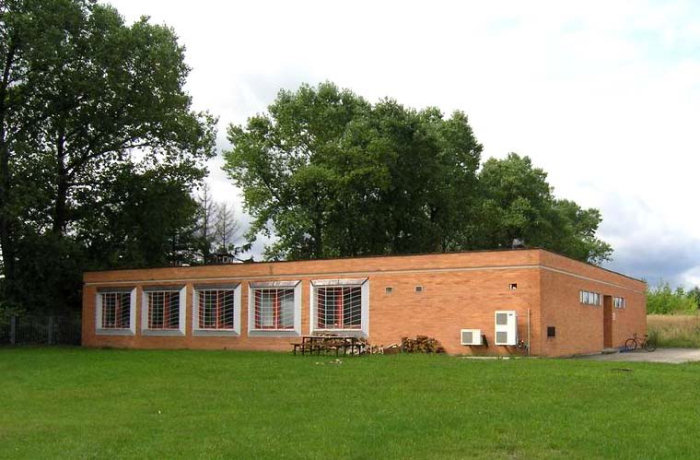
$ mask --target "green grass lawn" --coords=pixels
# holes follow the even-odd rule
[[[65,349],[4,349],[0,349],[0,458],[102,458],[125,457],[168,458],[439,458],[697,458],[700,452],[700,365],[675,365],[539,359],[497,360],[472,360],[446,356],[407,355],[348,358],[335,365],[330,357],[295,357],[288,354],[190,351],[138,351]]]

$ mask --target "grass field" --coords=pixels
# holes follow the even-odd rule
[[[7,458],[348,458],[697,458],[700,448],[700,390],[700,365],[633,364],[551,359],[471,360],[446,356],[407,355],[349,358],[336,365],[331,357],[294,357],[286,354],[188,351],[132,351],[68,349],[5,349],[0,349],[0,457]]]
[[[647,325],[649,334],[653,334],[657,339],[658,346],[668,347],[700,348],[700,315],[696,314],[690,315],[647,315]]]

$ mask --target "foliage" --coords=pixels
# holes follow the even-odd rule
[[[447,119],[434,107],[419,111],[406,108],[392,100],[384,100],[372,105],[348,90],[340,90],[332,83],[324,83],[315,88],[305,85],[295,92],[281,91],[267,113],[250,118],[245,126],[230,126],[228,132],[233,149],[225,153],[227,172],[243,190],[245,206],[255,219],[248,235],[274,232],[279,239],[267,252],[268,258],[309,258],[440,251],[462,246],[467,237],[461,225],[476,191],[476,174],[481,150],[463,113],[457,112]]]
[[[197,249],[196,258],[196,263],[213,263],[219,261],[218,256],[230,256],[237,258],[250,249],[252,244],[248,243],[237,245],[240,235],[240,223],[236,221],[233,205],[223,202],[216,203],[212,197],[208,185],[204,185],[202,192],[197,198],[197,218],[195,236]]]
[[[218,205],[215,229],[215,243],[218,251],[228,253],[235,250],[234,241],[239,231],[239,225],[235,222],[233,207],[226,203],[222,203]]]
[[[700,287],[696,286],[686,292],[686,296],[690,298],[700,307]]]
[[[533,167],[530,158],[511,153],[503,160],[491,158],[485,162],[479,176],[481,197],[480,202],[480,230],[478,234],[480,246],[485,248],[510,247],[514,239],[523,240],[527,245],[546,248],[579,260],[597,263],[609,260],[612,250],[608,244],[596,238],[595,233],[601,221],[600,211],[593,209],[582,209],[574,201],[557,199],[553,196],[552,189],[546,180],[547,175],[542,169]]]
[[[216,204],[213,199],[210,188],[208,184],[204,184],[200,194],[196,197],[197,205],[197,225],[196,236],[198,239],[198,249],[201,256],[201,260],[205,262],[209,260],[212,252],[212,247],[215,243],[215,238]]]
[[[268,249],[267,258],[308,258],[429,252],[510,247],[514,238],[523,239],[529,246],[541,246],[581,260],[598,263],[610,258],[611,247],[594,236],[602,217],[596,209],[581,209],[574,201],[554,199],[544,171],[533,167],[529,158],[512,154],[503,160],[489,159],[477,176],[482,148],[475,138],[465,114],[456,111],[449,119],[433,107],[416,112],[391,100],[383,100],[373,105],[348,90],[340,90],[330,82],[313,87],[304,84],[295,92],[281,91],[267,113],[250,118],[245,126],[230,125],[228,133],[233,149],[225,153],[227,173],[244,192],[244,206],[256,218],[248,236],[253,239],[257,233],[274,234],[279,239]]]
[[[178,199],[204,176],[204,161],[213,154],[215,121],[209,114],[193,112],[183,86],[189,70],[184,62],[184,52],[171,28],[149,24],[146,17],[127,27],[114,8],[85,0],[4,0],[0,6],[0,244],[3,256],[4,296],[10,303],[26,303],[25,294],[41,278],[50,292],[66,288],[78,293],[81,270],[93,266],[103,266],[106,260],[141,265],[177,257],[194,208],[190,199]],[[147,188],[155,196],[143,197]],[[136,254],[134,250],[158,252]],[[148,217],[146,210],[158,213]],[[106,249],[104,255],[94,249]]]
[[[441,355],[410,354],[348,358],[336,365],[334,359],[293,357],[288,354],[220,351],[162,351],[59,349],[0,349],[1,400],[0,437],[4,451],[14,458],[210,458],[462,458],[478,451],[478,458],[692,458],[700,447],[695,431],[700,421],[700,393],[697,388],[700,366],[607,362],[567,359],[471,360]],[[343,389],[337,397],[329,397],[329,389]],[[640,414],[633,423],[626,423],[632,414]]]
[[[679,286],[674,290],[671,289],[669,283],[665,282],[654,288],[648,288],[646,293],[647,313],[652,314],[692,313],[697,311],[699,306],[693,291],[686,292],[683,288]]]
[[[101,269],[120,267],[147,267],[186,263],[192,263],[195,259],[197,241],[195,236],[197,203],[191,196],[187,182],[177,179],[177,174],[163,167],[137,173],[125,167],[100,189],[100,212],[84,217],[76,227],[77,238],[84,243],[92,268]]]

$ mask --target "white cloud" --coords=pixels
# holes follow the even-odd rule
[[[503,156],[511,151],[531,156],[535,164],[546,169],[558,195],[601,210],[605,221],[600,234],[614,244],[619,261],[610,266],[654,276],[650,269],[673,273],[672,264],[662,269],[656,247],[668,253],[693,247],[700,238],[700,218],[693,210],[700,141],[695,133],[700,114],[700,57],[695,49],[700,37],[700,5],[692,1],[656,2],[623,1],[447,2],[295,2],[273,1],[249,2],[120,0],[111,2],[130,22],[143,13],[174,28],[187,48],[187,60],[193,69],[188,85],[197,108],[206,108],[221,117],[219,146],[226,147],[225,128],[230,122],[241,123],[270,104],[280,88],[295,88],[301,82],[315,83],[328,79],[373,101],[386,95],[412,107],[437,106],[448,112],[459,108],[468,114],[476,135],[485,146],[485,156]],[[218,199],[240,200],[240,194],[219,170],[221,160],[212,161],[211,184]],[[699,282],[700,261],[679,263],[673,279],[687,284]]]

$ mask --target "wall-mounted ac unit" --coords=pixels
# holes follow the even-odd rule
[[[461,329],[461,345],[467,345],[478,346],[483,344],[482,339],[482,334],[480,329]]]
[[[517,315],[515,311],[510,310],[506,311],[495,311],[495,345],[501,345],[512,346],[517,345]]]

